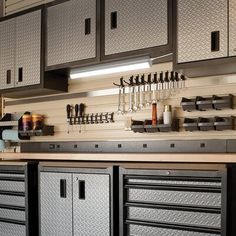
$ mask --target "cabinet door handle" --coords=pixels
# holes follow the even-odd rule
[[[66,190],[66,179],[61,179],[60,182],[60,197],[62,198],[66,198],[67,197],[66,194],[67,190],[66,192],[67,188]]]
[[[111,12],[111,29],[117,29],[117,11],[113,12]]]
[[[91,34],[91,18],[87,18],[86,20],[85,18],[85,35],[87,35]]]
[[[83,180],[79,180],[79,199],[84,200],[85,200],[85,181]]]
[[[212,52],[216,52],[220,50],[220,31],[213,31],[215,32],[211,32],[211,50]]]
[[[19,67],[21,68],[18,68],[18,82],[23,82],[23,67]]]
[[[11,70],[7,70],[6,75],[6,84],[11,84]]]

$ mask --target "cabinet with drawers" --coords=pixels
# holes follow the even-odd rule
[[[37,194],[37,164],[32,162],[27,163],[23,162],[1,162],[0,165],[0,231],[1,236],[11,236],[15,235],[20,236],[38,236],[38,227]]]
[[[226,194],[227,178],[226,169],[224,170],[176,170],[172,169],[168,170],[126,169],[120,168],[120,188],[122,199],[120,199],[120,236],[127,235],[133,235],[137,236],[146,235],[155,235],[182,236],[186,235],[191,236],[227,236],[226,214],[227,202]]]

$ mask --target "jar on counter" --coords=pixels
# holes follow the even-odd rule
[[[163,119],[163,123],[167,125],[171,125],[172,121],[172,109],[171,105],[166,105],[164,106]]]
[[[39,114],[33,114],[32,117],[32,129],[35,130],[39,130],[43,128],[43,116]]]
[[[27,131],[32,129],[32,116],[29,114],[24,114],[22,117],[22,127],[23,131]]]

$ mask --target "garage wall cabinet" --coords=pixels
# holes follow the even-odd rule
[[[53,168],[40,166],[40,223],[41,229],[40,231],[42,236],[61,236],[83,236],[87,235],[94,236],[109,236],[113,235],[112,204],[112,168],[104,169],[85,169]]]
[[[51,66],[69,63],[77,63],[80,61],[91,59],[95,59],[97,55],[96,48],[96,32],[97,28],[96,9],[97,5],[96,0],[87,0],[85,1],[71,0],[60,4],[49,7],[47,13],[47,66],[50,67]]]
[[[235,15],[236,11],[236,2],[233,0],[215,0],[211,1],[205,0],[174,0],[174,6],[175,20],[176,24],[174,28],[176,32],[175,35],[176,40],[175,51],[175,68],[183,71],[188,77],[193,77],[224,74],[231,73],[235,73],[236,71],[233,65],[236,60],[233,56],[236,56],[236,47],[235,43],[236,33],[235,23],[236,19]]]
[[[0,26],[0,82],[1,86],[0,93],[7,97],[12,97],[14,98],[28,96],[32,96],[48,94],[58,92],[67,91],[67,78],[63,77],[58,74],[48,73],[44,73],[44,30],[43,26],[45,18],[44,10],[40,6],[29,11],[25,11],[19,14],[15,14],[1,19]]]
[[[172,52],[172,0],[140,0],[134,1],[130,0],[126,1],[118,0],[91,0],[85,1],[71,0],[60,4],[49,6],[47,12],[47,71],[58,69],[97,63],[104,61],[114,60],[147,55],[153,57],[166,54]]]

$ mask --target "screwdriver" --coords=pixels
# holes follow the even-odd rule
[[[79,122],[78,118],[79,119],[78,117],[79,107],[79,106],[77,103],[75,106],[75,114],[74,123],[77,124],[77,119],[78,121]]]
[[[68,130],[68,135],[69,133],[69,126],[71,123],[71,106],[69,103],[66,107],[67,116]]]
[[[80,103],[78,107],[79,107],[79,118],[80,128],[79,133],[81,133],[82,124],[85,108],[85,104],[81,103]]]

